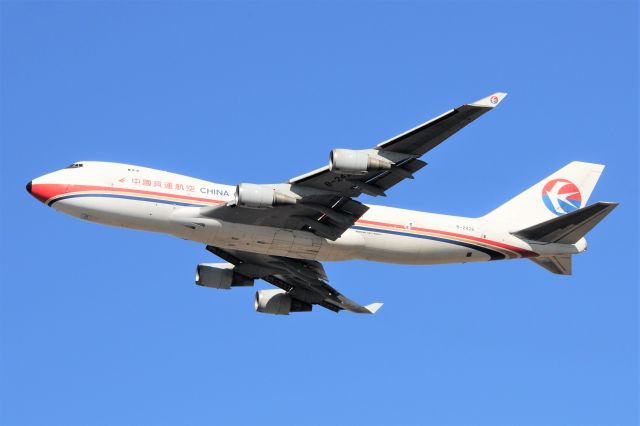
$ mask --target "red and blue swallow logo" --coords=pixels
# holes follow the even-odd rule
[[[499,99],[496,95],[494,95],[490,97],[490,102],[495,105],[496,104],[498,103]]]
[[[582,207],[583,198],[579,189],[572,181],[564,179],[553,179],[546,183],[542,190],[542,198],[545,205],[550,211],[559,216],[576,210]]]

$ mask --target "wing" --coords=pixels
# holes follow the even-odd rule
[[[337,173],[333,171],[327,166],[290,180],[291,184],[323,189],[330,188],[350,197],[355,197],[363,193],[374,196],[384,196],[386,190],[390,188],[405,178],[413,178],[413,173],[419,170],[427,164],[419,158],[467,125],[498,105],[507,94],[501,91],[473,103],[460,106],[380,144],[372,149],[380,154],[390,159],[393,164],[390,169],[381,171],[373,171],[358,177]]]
[[[367,150],[333,150],[330,165],[301,176],[291,179],[287,184],[267,185],[251,185],[243,184],[248,194],[253,195],[254,208],[237,200],[226,205],[202,208],[201,215],[229,222],[312,232],[321,237],[336,240],[367,211],[368,207],[353,199],[363,193],[374,196],[385,196],[384,192],[405,178],[413,179],[413,174],[427,164],[418,158],[500,103],[507,93],[496,93],[473,103],[463,105]],[[334,166],[337,151],[356,160],[375,163],[369,172],[370,163],[364,165],[364,170],[347,172]]]
[[[250,278],[261,279],[282,289],[295,300],[308,304],[314,304],[319,305],[335,312],[346,310],[357,313],[374,313],[381,307],[383,303],[376,303],[365,306],[360,305],[347,298],[329,285],[325,271],[320,262],[253,253],[235,250],[222,249],[212,246],[207,246],[207,250],[235,266],[233,271]]]

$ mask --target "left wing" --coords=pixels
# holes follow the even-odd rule
[[[201,215],[229,222],[296,230],[305,230],[327,239],[336,240],[366,212],[368,207],[353,199],[363,193],[374,196],[385,196],[388,189],[407,178],[413,179],[413,174],[427,164],[419,158],[464,127],[499,104],[506,94],[499,92],[473,103],[462,105],[370,149],[361,150],[335,149],[331,152],[330,165],[292,179],[288,183],[269,185],[241,184],[237,186],[235,201],[221,206],[206,207],[199,211]]]
[[[417,158],[423,155],[476,119],[494,108],[506,97],[507,93],[498,92],[470,104],[466,104],[451,110],[399,135],[379,144],[370,150],[370,154],[380,157],[382,161],[386,160],[390,161],[389,168],[372,169],[361,175],[355,176],[349,173],[341,173],[330,165],[292,179],[288,183],[321,189],[329,189],[340,192],[351,197],[355,197],[363,193],[374,196],[386,196],[384,192],[405,178],[413,179],[413,174],[427,164]]]
[[[374,313],[381,307],[383,303],[374,303],[366,306],[362,306],[347,298],[329,285],[325,271],[320,262],[253,253],[243,251],[222,249],[214,246],[206,246],[207,250],[235,266],[234,272],[253,279],[262,279],[285,291],[293,300],[311,305],[315,304],[336,312],[343,310],[358,313]]]

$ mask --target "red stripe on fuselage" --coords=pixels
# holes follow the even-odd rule
[[[170,197],[190,201],[197,201],[224,205],[225,201],[184,195],[142,190],[127,188],[84,185],[50,184],[32,184],[32,195],[45,204],[51,199],[66,194],[70,193],[94,191],[115,192],[121,192],[154,196]],[[456,233],[425,228],[415,227],[408,228],[402,225],[366,220],[359,220],[355,223],[383,226],[406,231],[411,230],[431,233],[466,239],[499,247],[518,253],[523,257],[534,257],[539,255],[537,253],[506,244],[477,237]]]
[[[52,198],[62,195],[70,193],[94,191],[115,192],[122,192],[155,196],[169,197],[191,201],[199,201],[209,203],[224,204],[224,201],[220,200],[197,197],[184,195],[142,190],[127,188],[107,187],[101,186],[79,185],[53,184],[32,184],[32,194],[41,201],[45,203]]]
[[[383,226],[407,231],[408,230],[424,232],[437,234],[466,239],[495,246],[515,252],[519,254],[523,257],[535,257],[539,255],[537,253],[510,245],[482,238],[462,234],[451,232],[425,228],[413,227],[407,228],[406,226],[381,222],[365,220],[359,220],[355,223]]]

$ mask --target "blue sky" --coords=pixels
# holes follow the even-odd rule
[[[9,425],[228,424],[632,425],[638,423],[638,2],[543,2],[356,2],[352,3],[172,2],[4,2],[0,4],[1,211],[0,376],[0,423]],[[376,316],[338,315],[319,309],[310,314],[275,317],[253,313],[253,289],[240,288],[225,293],[193,285],[194,265],[214,258],[195,242],[85,223],[41,206],[23,190],[28,180],[78,160],[120,161],[165,169],[227,184],[279,182],[325,164],[331,147],[366,148],[458,105],[504,89],[510,96],[497,108],[430,153],[417,179],[394,188],[380,204],[451,214],[480,216],[573,159],[608,165],[591,199],[622,203],[589,237],[589,251],[575,259],[573,277],[557,277],[527,261],[441,266],[395,266],[357,261],[325,265],[333,284],[358,302],[385,301]]]

